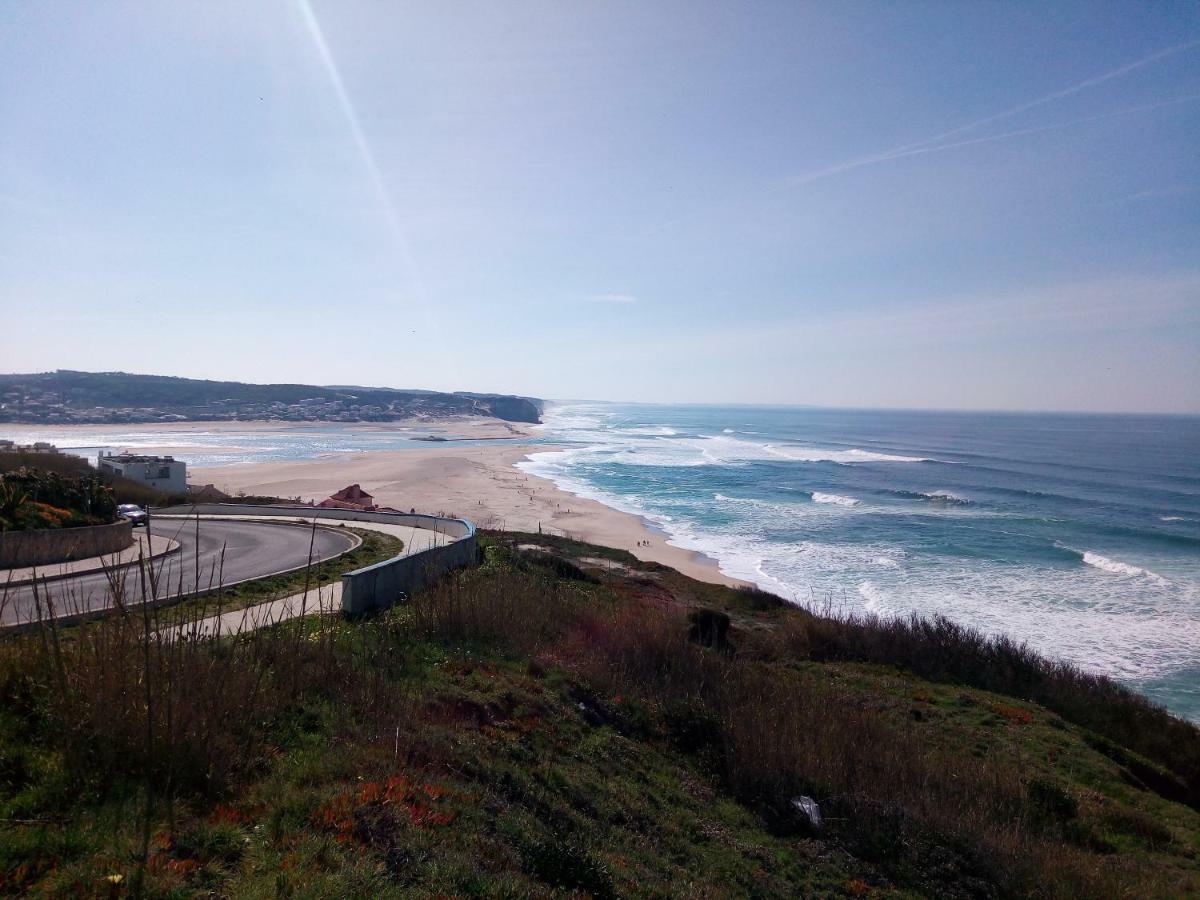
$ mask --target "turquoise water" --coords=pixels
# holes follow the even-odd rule
[[[576,493],[643,516],[680,546],[706,552],[726,571],[800,604],[884,615],[941,612],[955,620],[1018,637],[1041,651],[1117,677],[1183,716],[1200,722],[1200,417],[988,414],[562,403],[547,410],[544,437],[566,448],[536,453],[520,467]]]

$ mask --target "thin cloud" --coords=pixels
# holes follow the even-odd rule
[[[923,152],[929,152],[926,148],[941,149],[940,142],[957,135],[1010,117],[1081,92],[1171,56],[1200,46],[1200,40],[1194,40],[1161,50],[1148,56],[1062,89],[991,115],[964,124],[918,141],[898,146],[885,151],[788,179],[787,186],[793,188],[856,169]],[[983,142],[988,139],[976,139],[975,141],[959,142],[947,146],[963,146],[969,143]],[[1014,136],[1017,132],[996,137],[995,139]],[[1043,130],[1051,130],[1060,126],[1046,126]]]
[[[586,296],[585,301],[592,303],[615,304],[631,304],[639,302],[637,297],[630,294],[622,293],[599,293]]]

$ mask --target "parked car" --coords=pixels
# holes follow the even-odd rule
[[[149,514],[142,508],[135,504],[120,504],[117,508],[118,515],[130,520],[133,526],[148,526]]]

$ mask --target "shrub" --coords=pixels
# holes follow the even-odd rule
[[[530,873],[545,883],[570,891],[580,890],[600,900],[614,896],[611,878],[604,865],[595,858],[588,849],[574,842],[552,837],[541,840],[530,841],[521,848],[523,865]]]
[[[885,620],[870,616],[830,618],[801,614],[792,617],[773,635],[760,643],[758,651],[768,656],[797,652],[814,661],[860,661],[899,666],[929,680],[957,683],[1038,703],[1066,719],[1103,737],[1110,747],[1114,742],[1165,767],[1173,776],[1141,764],[1139,779],[1164,796],[1200,809],[1200,729],[1169,714],[1145,697],[1101,675],[1089,674],[1070,664],[1044,658],[1024,644],[1001,635],[990,637],[938,615],[928,620],[917,616]],[[1137,759],[1120,759],[1130,770],[1139,768]]]
[[[0,476],[0,530],[50,528],[106,523],[115,520],[116,502],[112,492],[97,475],[71,475],[23,468]]]

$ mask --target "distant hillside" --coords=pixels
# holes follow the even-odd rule
[[[35,424],[84,424],[89,423],[274,419],[286,421],[389,421],[414,417],[489,416],[516,422],[539,423],[541,403],[537,399],[495,394],[451,393],[383,388],[335,387],[295,384],[254,384],[120,373],[93,373],[61,370],[49,373],[0,375],[0,421]]]

